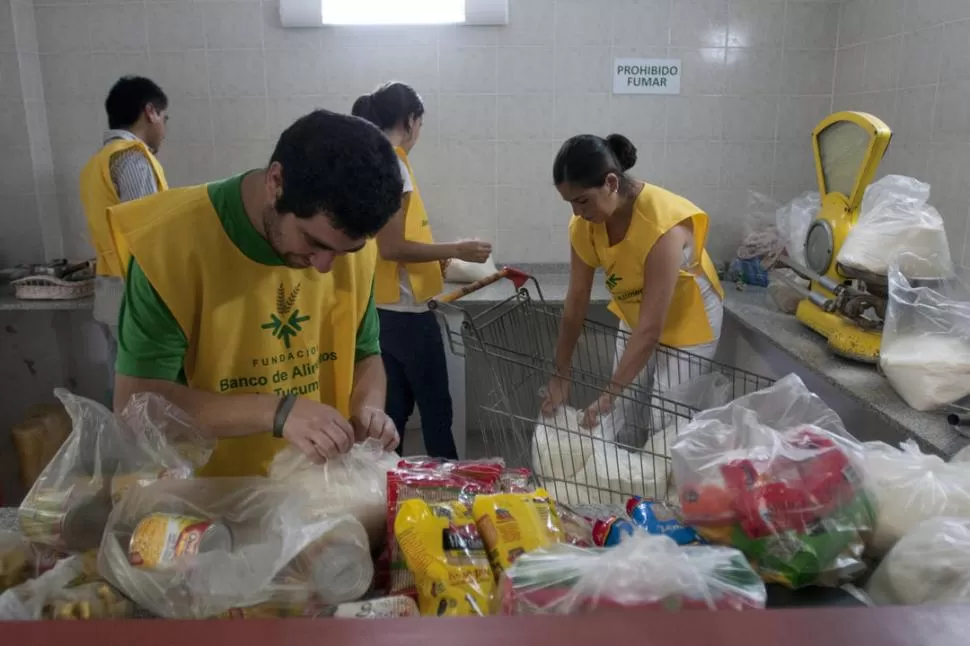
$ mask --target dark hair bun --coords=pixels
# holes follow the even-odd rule
[[[606,139],[607,145],[618,161],[622,170],[626,171],[635,166],[637,159],[637,150],[633,143],[623,135],[617,134],[610,134]]]

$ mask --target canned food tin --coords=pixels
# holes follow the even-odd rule
[[[359,599],[370,590],[374,573],[373,562],[370,552],[359,545],[347,542],[329,542],[323,549],[313,550],[304,556],[310,560],[310,571],[314,587],[323,602],[330,604],[335,604]]]
[[[83,486],[74,486],[63,489],[42,489],[32,493],[23,503],[18,512],[18,519],[22,534],[30,541],[65,551],[80,551],[98,547],[111,510],[110,497],[85,482]]]
[[[132,565],[153,569],[164,569],[172,566],[180,557],[219,550],[231,550],[232,538],[228,527],[216,521],[194,517],[163,513],[153,513],[142,519],[135,528],[129,543],[129,560]]]

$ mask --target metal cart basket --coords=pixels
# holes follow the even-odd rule
[[[633,495],[670,500],[670,444],[697,411],[769,386],[773,380],[670,347],[660,346],[639,380],[617,397],[612,411],[601,416],[598,424],[586,429],[578,423],[581,411],[603,393],[612,375],[617,346],[623,347],[630,334],[608,323],[586,319],[573,355],[568,402],[580,407],[579,411],[563,406],[550,418],[540,412],[541,395],[555,373],[554,352],[562,309],[546,303],[536,279],[508,267],[491,276],[431,301],[431,309],[453,308],[462,314],[459,330],[445,320],[447,338],[453,352],[465,357],[472,371],[487,370],[485,403],[479,409],[479,420],[488,454],[502,457],[509,467],[527,467],[558,502],[579,505],[622,505]],[[474,315],[456,305],[457,300],[503,279],[513,280],[515,293]],[[719,401],[710,403],[715,392]]]

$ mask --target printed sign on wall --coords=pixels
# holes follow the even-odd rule
[[[681,59],[641,59],[619,58],[614,60],[613,71],[613,94],[680,94],[681,64]]]

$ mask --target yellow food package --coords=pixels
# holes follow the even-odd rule
[[[422,616],[482,616],[488,613],[489,599],[494,587],[494,577],[483,545],[473,518],[467,506],[457,501],[430,503],[417,499],[410,499],[401,503],[394,525],[395,535],[407,565],[416,580],[419,610]]]
[[[490,561],[497,578],[522,554],[565,540],[565,533],[558,515],[547,491],[541,488],[529,493],[506,493],[477,496],[473,504],[473,514],[481,536],[487,549]]]

